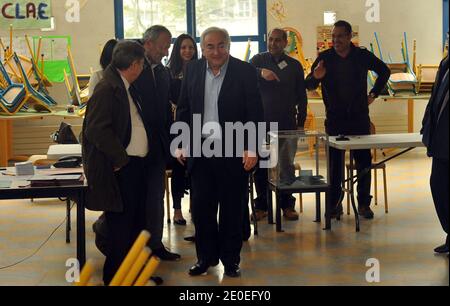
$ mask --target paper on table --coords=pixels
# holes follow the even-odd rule
[[[0,189],[7,189],[11,187],[11,183],[13,182],[10,181],[0,181]]]

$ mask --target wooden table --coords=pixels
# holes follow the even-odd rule
[[[13,139],[12,135],[13,125],[13,121],[22,120],[41,120],[45,118],[53,117],[57,117],[63,119],[61,120],[80,118],[77,114],[68,114],[65,110],[56,108],[52,113],[39,113],[32,111],[24,112],[20,112],[13,116],[7,116],[0,113],[0,166],[5,168],[8,164],[9,159],[13,156],[12,150],[13,146]]]
[[[415,100],[426,100],[428,101],[431,97],[431,95],[411,95],[409,96],[380,96],[379,99],[381,99],[385,102],[387,102],[406,101],[408,110],[407,112],[408,120],[408,133],[413,133],[415,132],[414,127],[414,119]]]

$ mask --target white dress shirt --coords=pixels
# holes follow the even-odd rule
[[[142,118],[132,97],[129,91],[130,85],[126,79],[121,75],[123,81],[126,89],[130,107],[131,128],[131,136],[130,143],[126,149],[128,156],[140,157],[142,158],[146,157],[149,151],[147,133],[144,126]]]

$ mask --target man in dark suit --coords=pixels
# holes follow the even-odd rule
[[[133,89],[130,85],[137,79],[143,70],[144,60],[144,48],[136,42],[125,41],[119,42],[114,50],[112,64],[104,71],[104,77],[96,87],[87,107],[86,115],[83,126],[83,162],[89,185],[87,208],[96,211],[105,211],[105,217],[108,224],[108,250],[104,267],[103,279],[105,284],[109,284],[138,235],[144,228],[145,201],[146,195],[147,165],[146,158],[149,151],[147,139],[148,127],[143,121],[140,101],[133,98]]]
[[[162,59],[168,55],[168,51],[171,45],[171,40],[172,36],[169,30],[163,26],[156,25],[149,28],[144,34],[143,43],[146,53],[146,59],[143,72],[135,83],[135,86],[141,97],[143,102],[142,107],[144,119],[150,128],[149,139],[149,168],[147,190],[147,205],[146,228],[152,235],[148,245],[152,249],[153,254],[166,261],[175,261],[180,259],[180,255],[175,253],[169,252],[164,246],[162,242],[164,219],[164,197],[165,185],[164,180],[167,163],[171,160],[171,156],[169,147],[170,143],[170,127],[173,121],[169,96],[170,77],[167,71],[161,63]]]
[[[252,148],[246,140],[241,152],[235,152],[232,157],[222,157],[225,150],[231,149],[225,145],[237,146],[238,139],[227,139],[226,124],[242,123],[242,124],[263,122],[263,111],[261,98],[258,90],[256,70],[251,65],[229,56],[230,38],[227,30],[216,28],[209,28],[202,34],[201,43],[204,58],[187,65],[177,112],[177,121],[188,124],[191,130],[190,148],[177,149],[177,158],[182,163],[186,162],[187,151],[200,152],[199,148],[203,147],[202,153],[187,160],[191,178],[193,201],[193,215],[196,233],[196,246],[198,261],[189,271],[191,277],[207,273],[208,268],[217,265],[220,259],[225,267],[225,274],[230,277],[240,277],[240,253],[242,246],[244,204],[242,203],[248,188],[248,172],[255,167],[258,159],[256,154],[257,148]],[[195,130],[196,126],[204,127],[200,136]],[[212,157],[206,152],[210,149],[216,153]],[[219,206],[219,224],[217,217]]]
[[[423,142],[426,146],[428,150],[428,156],[433,158],[432,172],[430,185],[437,213],[441,224],[447,236],[446,243],[435,249],[435,253],[449,253],[449,174],[449,108],[448,104],[449,98],[449,60],[448,55],[441,63],[431,98],[427,107],[423,121],[423,128],[421,132],[423,135]]]

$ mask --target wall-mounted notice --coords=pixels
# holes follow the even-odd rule
[[[12,25],[14,29],[34,29],[51,28],[51,0],[16,0],[16,1],[0,0],[0,28],[5,29]]]

